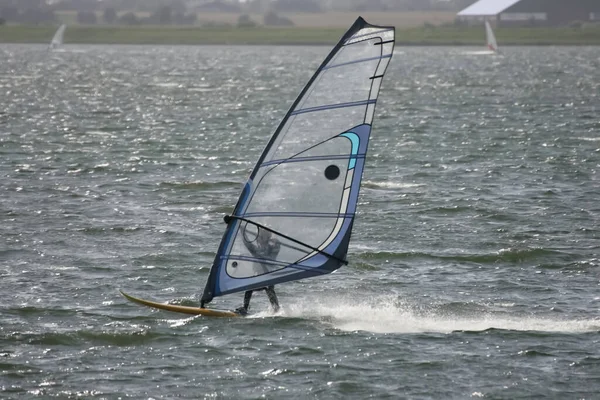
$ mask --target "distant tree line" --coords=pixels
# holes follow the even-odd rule
[[[110,15],[111,22],[107,21],[105,10],[105,23],[116,23],[131,25],[145,24],[166,25],[170,24],[185,25],[195,24],[197,20],[197,15],[194,13],[186,13],[179,10],[174,10],[169,6],[162,6],[157,9],[148,17],[139,17],[135,12],[127,12],[116,19],[116,13]]]
[[[135,12],[127,12],[120,16],[116,9],[112,7],[108,7],[103,10],[98,10],[85,0],[80,3],[76,0],[65,0],[51,7],[47,5],[43,1],[35,3],[31,0],[22,0],[24,3],[7,3],[11,0],[0,0],[0,25],[8,22],[26,24],[45,24],[58,22],[56,12],[73,10],[65,3],[81,5],[76,11],[76,21],[80,24],[96,24],[100,22],[108,24],[173,24],[195,24],[198,16],[194,13],[186,13],[184,8],[177,7],[174,9],[169,6],[162,6],[156,9],[147,17],[139,17]]]
[[[164,24],[192,24],[196,22],[196,14],[187,12],[185,0],[143,0],[146,7],[154,2],[155,6],[151,9],[152,13],[149,17],[141,18],[137,14],[132,12],[119,16],[117,10],[124,9],[116,6],[138,5],[138,2],[127,0],[105,0],[101,2],[94,0],[61,0],[50,4],[44,0],[0,0],[0,18],[4,23],[9,22],[27,24],[44,24],[57,22],[56,12],[75,11],[77,22],[81,24],[95,24],[100,22],[100,15],[102,18],[102,22],[111,24],[118,23],[136,24],[141,23]]]
[[[331,0],[326,3],[320,0],[246,0],[245,7],[254,12],[270,9],[280,12],[320,12],[332,10],[349,11],[458,11],[476,2],[478,0],[447,0],[443,1],[437,0]],[[227,2],[227,0],[214,0],[218,2]],[[229,0],[230,1],[236,3],[236,0]]]
[[[96,0],[60,0],[55,2],[53,8],[58,11],[94,11],[98,12],[108,8],[113,8],[117,10],[131,10],[148,12],[152,12],[164,6],[169,6],[173,12],[184,13],[187,11],[186,0],[104,0],[100,1]]]
[[[19,3],[5,0],[0,4],[0,18],[6,22],[13,22],[27,24],[34,24],[51,23],[56,21],[55,12],[42,1],[23,0]]]
[[[94,0],[64,0],[49,7],[44,0],[21,0],[17,2],[13,0],[0,0],[0,25],[8,22],[28,24],[44,24],[57,22],[56,12],[67,11],[74,11],[71,7],[78,6],[76,13],[76,21],[80,24],[91,25],[100,23],[109,24],[138,25],[146,24],[161,25],[175,24],[180,25],[192,25],[197,23],[197,15],[192,12],[186,12],[185,7],[180,7],[178,1],[174,0],[175,7],[164,5],[154,9],[150,15],[142,17],[139,13],[128,11],[120,14],[115,7],[107,7],[102,10],[96,8],[98,3]],[[268,26],[294,26],[293,20],[277,14],[278,7],[267,11],[263,16],[263,25]],[[242,13],[238,19],[237,26],[247,28],[254,27],[260,24],[251,19],[248,14]],[[282,0],[282,4],[291,4],[289,0]],[[111,4],[109,0],[102,2]]]
[[[156,10],[149,17],[141,17],[137,14],[133,12],[127,12],[120,16],[114,8],[110,7],[104,10],[102,16],[102,22],[106,24],[113,24],[136,25],[144,24],[163,25],[175,24],[182,25],[191,25],[196,23],[198,16],[194,13],[189,13],[175,12],[168,6],[163,6]],[[99,22],[95,12],[78,11],[77,16],[77,22],[81,24],[95,24]]]
[[[56,12],[73,11],[77,12],[77,22],[81,24],[95,24],[100,22],[110,24],[194,24],[197,20],[195,12],[228,12],[244,15],[260,13],[264,14],[264,25],[283,26],[293,24],[288,18],[280,17],[277,13],[305,12],[316,13],[333,9],[359,12],[370,11],[430,11],[437,10],[456,11],[466,7],[477,0],[330,0],[326,3],[320,0],[228,0],[157,0],[61,0],[50,2],[43,0],[0,0],[0,23],[10,22],[28,24],[57,23]],[[242,26],[257,24],[244,18],[238,21],[238,25]],[[140,12],[151,13],[146,17],[142,17]],[[125,12],[117,10],[130,10]]]
[[[279,14],[297,12],[316,13],[333,9],[361,12],[366,11],[406,11],[429,10],[458,10],[471,4],[477,0],[331,0],[326,3],[321,0],[247,0],[242,2],[238,0],[207,0],[203,3],[198,0],[142,0],[61,0],[50,2],[43,0],[0,0],[0,24],[7,22],[29,24],[57,23],[56,12],[75,11],[77,22],[81,24],[152,24],[161,25],[170,24],[185,25],[197,23],[197,12],[228,12],[242,14],[238,20],[238,26],[251,27],[259,24],[249,18],[249,13],[263,13],[263,24],[267,26],[291,26],[294,22]]]

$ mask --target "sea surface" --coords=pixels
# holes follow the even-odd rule
[[[600,399],[600,47],[507,47],[500,56],[487,55],[472,47],[397,48],[381,90],[349,256],[350,264],[331,275],[277,286],[283,310],[273,315],[263,292],[254,295],[251,318],[215,319],[154,311],[125,301],[118,289],[147,299],[196,306],[224,230],[223,215],[231,212],[247,176],[288,107],[328,52],[328,47],[244,47],[68,46],[54,53],[39,45],[0,45],[0,399],[543,399]],[[212,307],[233,308],[241,305],[242,293],[214,299]]]

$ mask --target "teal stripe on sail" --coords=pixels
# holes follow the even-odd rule
[[[339,135],[347,138],[351,141],[352,145],[352,153],[351,153],[353,157],[350,160],[348,169],[352,169],[355,167],[356,163],[356,156],[357,156],[360,144],[360,141],[359,136],[352,132],[349,132]]]

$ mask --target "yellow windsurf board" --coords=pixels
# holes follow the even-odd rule
[[[168,304],[145,300],[137,298],[120,291],[123,296],[128,300],[135,303],[157,309],[180,313],[192,315],[200,315],[212,317],[240,317],[241,315],[232,311],[224,310],[219,310],[195,307],[175,305]]]

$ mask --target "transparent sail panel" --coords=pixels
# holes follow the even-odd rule
[[[349,162],[350,144],[348,140],[344,139],[347,143],[348,151],[342,159],[321,159],[297,162],[290,162],[262,168],[257,178],[257,189],[245,214],[270,211],[279,212],[285,211],[308,212],[337,212],[344,183],[345,176]],[[325,175],[330,171],[329,178]]]
[[[350,103],[368,100],[372,82],[370,74],[375,73],[380,60],[378,59],[355,64],[348,64],[323,71],[319,80],[315,84],[307,98],[295,112],[301,112],[304,110],[321,106],[337,105],[346,103]],[[352,85],[347,85],[348,81],[357,82]]]
[[[256,188],[243,215],[245,219],[250,219],[259,225],[242,223],[236,233],[233,247],[229,257],[228,272],[240,275],[251,276],[278,269],[282,266],[293,264],[304,258],[316,248],[320,248],[333,234],[341,219],[352,217],[345,214],[349,197],[349,190],[355,157],[358,157],[356,145],[346,136],[337,136],[319,145],[312,147],[291,158],[266,162],[260,168],[254,179]],[[280,251],[263,252],[257,257],[256,251],[247,237],[256,237],[257,243],[277,240]],[[255,265],[262,262],[247,260],[252,257],[264,259],[262,269]],[[269,228],[277,234],[266,231],[261,232],[260,226]],[[297,242],[289,242],[286,237],[294,238]]]
[[[363,122],[365,114],[365,108],[356,106],[338,109],[324,110],[318,112],[301,114],[293,116],[287,121],[273,145],[266,156],[264,161],[289,158],[338,134],[359,125]]]
[[[280,236],[273,235],[267,239],[265,236],[268,232],[252,224],[242,223],[227,262],[227,273],[231,276],[237,278],[249,278],[269,273],[290,266],[301,269],[302,265],[296,263],[312,252],[310,248]],[[300,240],[304,239],[307,244],[318,244],[325,241],[333,229],[332,221],[336,221],[334,217],[325,218],[321,217],[293,216],[274,216],[270,217],[257,217],[256,220],[267,226],[274,228],[281,227]],[[295,226],[294,232],[290,232],[289,226]]]

